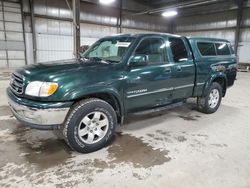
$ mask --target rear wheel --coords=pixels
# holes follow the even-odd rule
[[[90,99],[84,100],[76,104],[71,111],[62,130],[64,138],[70,147],[75,150],[82,153],[86,153],[95,151],[105,146],[110,140],[114,134],[117,123],[117,119],[116,114],[114,110],[111,105],[104,101],[96,98],[92,98]]]
[[[206,96],[204,97],[199,97],[197,98],[197,102],[198,110],[204,113],[206,113],[208,114],[216,112],[220,105],[222,97],[222,88],[220,84],[216,82],[214,82],[209,89],[209,90]]]

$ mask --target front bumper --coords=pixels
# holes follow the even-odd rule
[[[7,90],[8,102],[11,110],[14,116],[22,123],[30,127],[38,129],[45,130],[57,129],[59,125],[63,123],[70,108],[73,102],[69,102],[63,103],[59,102],[55,103],[47,102],[42,102],[44,103],[29,100],[20,98],[15,95],[11,92],[9,88]]]

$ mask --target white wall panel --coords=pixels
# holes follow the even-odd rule
[[[0,40],[5,40],[5,36],[4,31],[0,31]]]
[[[6,32],[6,40],[19,41],[23,41],[23,33],[11,32]]]
[[[25,65],[25,46],[23,32],[23,28],[21,10],[21,6],[20,1],[16,0],[6,0],[1,2],[3,2],[3,8],[2,6],[4,13],[0,12],[0,25],[0,30],[1,49],[4,51],[1,51],[0,55],[0,59],[5,58],[6,62],[3,63],[8,67],[19,67]]]
[[[156,33],[158,32],[154,32],[147,30],[133,29],[127,28],[123,28],[122,33]]]
[[[73,37],[71,36],[54,35],[42,34],[37,34],[37,61],[40,62],[44,62],[48,61],[65,59],[69,59],[73,57]]]
[[[2,21],[0,21],[0,30],[4,30],[4,26]]]
[[[21,13],[21,9],[19,8],[8,7],[4,7],[4,11],[14,12],[17,13]]]
[[[6,50],[0,50],[0,58],[1,60],[5,59],[6,60],[7,59]]]
[[[6,21],[21,22],[22,22],[21,15],[21,14],[14,13],[10,12],[5,12],[4,15],[5,22]]]
[[[48,28],[47,19],[40,18],[36,18],[35,24],[35,28],[37,33],[43,33],[47,34],[48,29],[46,28]]]
[[[81,37],[81,46],[84,45],[89,45],[89,46],[96,42],[99,38],[93,38]]]
[[[5,22],[5,29],[8,31],[15,31],[22,32],[23,29],[22,24],[23,23],[17,23],[9,22]]]
[[[33,50],[33,44],[32,37],[32,33],[25,33],[25,38],[26,50],[27,64],[32,64],[34,63],[33,59],[34,61]]]
[[[70,22],[65,21],[61,21],[59,22],[60,26],[59,24],[60,30],[60,35],[73,35],[72,23]]]
[[[41,18],[36,18],[36,23],[35,28],[36,26],[36,32],[40,34],[48,34],[65,35],[71,35],[73,34],[72,27],[72,22],[68,21],[53,20],[49,19]]]
[[[7,66],[7,60],[1,60],[0,58],[0,68],[6,68]]]
[[[13,68],[14,67],[21,67],[25,65],[25,60],[8,60],[9,66],[9,67]]]
[[[3,12],[0,12],[0,20],[3,20]]]
[[[250,63],[250,54],[249,56],[250,48],[250,42],[241,42],[239,43],[238,52],[239,58],[239,62],[246,63]]]
[[[56,35],[60,34],[60,32],[59,21],[57,20],[52,20],[48,19],[47,22],[48,26],[47,31],[49,34],[58,34]]]
[[[245,63],[250,63],[250,54],[249,56],[250,50],[250,28],[244,28],[246,29],[241,29],[240,39],[239,48],[238,46],[239,61]],[[250,14],[249,15],[250,17]],[[250,18],[249,19],[250,21]]]
[[[89,24],[81,23],[80,25],[81,31],[80,29],[81,35],[81,36],[85,37],[94,38],[100,38],[105,36],[109,36],[110,35],[115,34],[117,33],[117,29],[116,27],[106,26],[97,25],[93,24]]]
[[[240,40],[240,41],[245,42],[250,42],[250,28],[245,28],[247,29],[241,29]]]
[[[8,50],[7,52],[9,60],[10,59],[20,59],[24,60],[25,59],[25,55],[24,51],[12,51]]]
[[[75,56],[73,56],[73,51],[43,51],[39,50],[37,53],[37,61],[40,62],[45,62],[58,60],[65,59],[71,59]]]
[[[19,8],[20,8],[20,4],[12,2],[4,2],[4,6],[8,7]]]
[[[41,34],[37,34],[37,49],[40,50],[58,50],[65,51],[72,50],[73,48],[73,37],[71,36],[67,36],[53,35]]]

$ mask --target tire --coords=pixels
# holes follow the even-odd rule
[[[222,88],[220,84],[216,82],[213,82],[208,91],[207,95],[204,97],[198,97],[197,99],[197,103],[198,111],[200,111],[204,113],[209,114],[216,112],[220,105],[222,98]]]
[[[96,98],[91,98],[79,102],[74,105],[70,111],[64,124],[62,128],[63,135],[65,140],[70,147],[74,150],[81,153],[87,153],[91,152],[96,151],[104,147],[112,138],[114,134],[117,123],[117,117],[115,112],[111,105],[104,101]]]

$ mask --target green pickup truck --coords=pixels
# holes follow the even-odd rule
[[[221,39],[186,37],[168,34],[122,34],[102,38],[95,43],[78,59],[36,64],[24,67],[13,72],[10,81],[10,86],[7,90],[8,102],[15,117],[24,124],[33,128],[47,130],[56,130],[62,133],[65,140],[72,149],[84,153],[95,151],[105,146],[110,140],[114,134],[116,127],[122,124],[124,116],[137,113],[145,113],[180,103],[191,97],[197,97],[197,109],[208,114],[216,111],[220,105],[222,97],[226,94],[227,88],[233,85],[236,77],[236,71],[237,59],[229,42]]]

